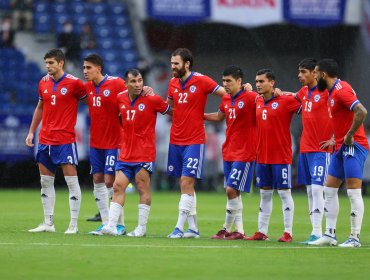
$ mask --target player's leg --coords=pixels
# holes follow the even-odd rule
[[[341,151],[336,151],[331,157],[328,171],[328,175],[324,187],[324,212],[326,220],[326,228],[325,232],[322,237],[314,241],[307,243],[310,245],[328,245],[333,246],[337,245],[336,234],[336,227],[337,219],[339,211],[339,207],[338,190],[343,181],[344,177],[343,159],[342,158]]]
[[[351,232],[349,238],[343,243],[338,246],[345,247],[361,247],[360,239],[360,235],[362,224],[363,217],[364,213],[364,204],[362,196],[362,182],[364,165],[367,155],[367,151],[363,147],[356,143],[355,142],[352,148],[354,152],[354,156],[347,156],[344,160],[345,179],[347,191],[351,206],[350,219],[351,228]]]
[[[299,154],[298,165],[298,173],[297,171],[298,179],[298,184],[307,186],[306,187],[308,200],[308,202],[309,215],[311,223],[313,226],[312,213],[313,197],[312,190],[310,173],[309,164],[309,153],[301,153]]]
[[[153,171],[153,163],[145,163],[143,167],[136,173],[135,177],[135,181],[139,194],[138,217],[138,224],[134,231],[127,234],[128,236],[137,237],[142,237],[146,236],[146,228],[150,212],[151,202],[150,179],[150,175]]]
[[[110,206],[109,215],[109,220],[108,224],[102,228],[102,233],[110,235],[118,235],[117,226],[120,215],[124,212],[125,192],[128,185],[132,179],[134,175],[134,171],[133,167],[129,166],[122,162],[118,161],[116,165],[116,169],[115,180],[113,186],[114,192]]]
[[[294,211],[294,203],[291,192],[291,164],[277,164],[272,166],[273,170],[273,180],[274,188],[278,188],[278,193],[281,199],[282,203],[282,207],[284,226],[284,231],[283,235],[279,238],[279,242],[292,242],[292,234]]]
[[[38,145],[38,151],[36,157],[38,164],[40,176],[41,188],[41,200],[43,207],[44,217],[44,221],[37,227],[28,231],[30,232],[55,232],[54,219],[55,192],[54,183],[55,173],[57,166],[52,163],[50,159],[48,149],[49,146],[43,145]]]
[[[271,215],[273,204],[272,198],[273,192],[272,185],[273,181],[271,165],[265,164],[260,164],[256,163],[256,186],[260,188],[260,203],[258,219],[258,231],[252,236],[244,238],[247,240],[268,240],[268,232],[269,222]]]
[[[70,221],[69,228],[64,232],[67,234],[76,234],[78,231],[78,220],[81,203],[81,189],[78,180],[77,171],[78,159],[77,148],[75,143],[71,143],[73,144],[68,144],[57,146],[52,147],[51,152],[51,157],[54,163],[60,165],[63,171],[64,177],[69,190]]]

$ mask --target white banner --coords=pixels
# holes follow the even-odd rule
[[[221,22],[249,27],[257,26],[280,23],[284,22],[282,7],[282,0],[212,0],[211,11],[211,21]]]

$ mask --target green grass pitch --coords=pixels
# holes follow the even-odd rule
[[[276,241],[283,231],[283,227],[280,198],[275,194],[269,232],[270,242],[246,241],[227,241],[211,240],[210,236],[219,230],[223,224],[226,200],[225,194],[199,192],[197,196],[198,206],[198,220],[201,238],[194,240],[169,240],[165,236],[172,231],[177,219],[179,193],[154,193],[146,238],[138,238],[103,236],[91,236],[86,233],[96,228],[99,224],[84,221],[96,212],[92,191],[84,191],[79,224],[79,234],[75,236],[67,236],[62,233],[68,228],[69,218],[68,198],[66,189],[58,188],[56,199],[55,220],[57,233],[28,233],[27,230],[36,226],[42,221],[42,210],[39,190],[0,190],[0,279],[166,279],[347,279],[369,279],[370,271],[370,213],[369,209],[370,197],[365,197],[365,213],[362,231],[362,247],[354,249],[332,247],[314,248],[300,244],[310,233],[306,195],[294,193],[295,209],[293,234],[294,242],[290,244],[281,244]],[[247,235],[256,232],[259,200],[259,194],[243,195],[244,209],[244,225]],[[337,233],[338,241],[343,242],[349,234],[349,202],[347,197],[342,195],[340,199],[340,210]],[[125,211],[125,221],[128,231],[136,226],[138,194],[134,193],[127,196]]]

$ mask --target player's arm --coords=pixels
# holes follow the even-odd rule
[[[222,96],[226,94],[226,92],[224,88],[220,86],[213,92],[214,95],[222,97]]]
[[[39,101],[34,112],[32,120],[28,134],[26,138],[25,142],[27,146],[32,147],[34,146],[33,142],[34,136],[34,134],[42,119],[43,107],[43,102],[44,101],[40,100]]]
[[[354,141],[353,137],[356,132],[363,123],[367,114],[367,110],[366,109],[361,103],[357,103],[354,107],[353,109],[354,113],[354,116],[352,124],[350,128],[344,138],[344,144],[348,145],[352,145]]]
[[[218,112],[210,113],[205,113],[204,116],[204,120],[218,122],[223,121],[225,118],[225,114],[223,112],[219,111]]]
[[[174,104],[173,100],[167,97],[166,103],[171,107],[171,108],[173,112],[173,108]]]
[[[320,142],[319,145],[320,143],[320,148],[321,150],[325,150],[330,149],[330,148],[335,146],[336,144],[335,138],[333,134],[331,138],[331,139],[323,141]]]

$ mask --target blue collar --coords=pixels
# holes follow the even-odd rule
[[[308,99],[310,99],[312,95],[312,92],[316,90],[317,89],[317,85],[315,85],[315,86],[310,89],[309,88],[308,95]]]
[[[275,98],[274,94],[270,99],[266,100],[263,98],[264,100],[264,105],[268,105],[266,104],[268,103],[272,100],[275,99]]]
[[[99,89],[102,84],[107,80],[108,76],[107,74],[106,74],[101,82],[96,86],[94,85],[95,86],[96,94],[99,94]]]
[[[131,101],[129,93],[127,92],[128,97],[130,101],[131,106],[132,108],[135,104],[135,103],[139,97],[140,98],[142,96],[142,92]]]
[[[232,106],[234,106],[234,103],[237,98],[242,94],[243,90],[241,90],[234,96],[229,95],[231,96]]]
[[[54,81],[53,91],[55,92],[57,88],[59,82],[63,80],[67,75],[67,73],[64,73],[56,82],[52,77],[53,83]]]
[[[337,79],[329,91],[329,96],[331,94],[335,87],[340,81],[340,79]]]
[[[179,80],[182,88],[182,90],[184,90],[186,86],[186,84],[192,77],[194,73],[195,72],[190,72],[192,73],[188,76],[190,77],[187,77],[185,81],[181,81],[180,77]]]

